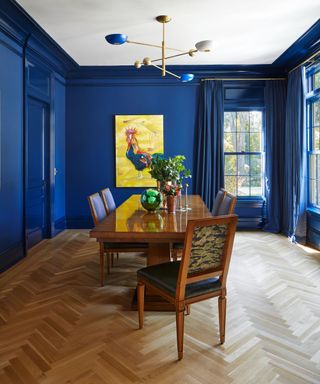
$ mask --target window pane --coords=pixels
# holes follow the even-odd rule
[[[237,156],[235,155],[225,155],[225,160],[224,169],[225,175],[236,175],[237,173]]]
[[[251,155],[250,158],[250,174],[253,175],[260,175],[260,179],[261,178],[262,164],[262,156],[260,155]]]
[[[227,152],[235,152],[236,150],[236,133],[225,133],[224,136],[224,151]]]
[[[249,196],[250,188],[249,189],[250,183],[250,178],[246,176],[239,176],[238,179],[238,196]]]
[[[245,132],[249,132],[250,127],[249,120],[249,113],[247,112],[238,112],[237,115],[238,116],[237,123],[237,131]]]
[[[249,152],[250,150],[249,133],[239,133],[238,131],[237,136],[237,152]]]
[[[317,72],[314,76],[314,88],[317,89],[315,88],[320,88],[320,72]]]
[[[238,175],[245,175],[249,174],[250,168],[250,164],[249,155],[238,155]]]
[[[310,180],[309,181],[309,199],[311,204],[315,205],[316,203],[316,180],[312,179]]]
[[[259,133],[251,133],[250,136],[250,151],[253,152],[260,152],[261,150],[261,134]]]
[[[227,132],[235,132],[236,130],[236,112],[225,112],[224,115],[224,131]]]
[[[320,100],[319,100],[313,103],[313,112],[312,110],[313,118],[313,127],[319,127],[320,125]]]
[[[262,122],[262,113],[259,111],[251,111],[250,114],[250,131],[253,132],[261,132]]]
[[[225,174],[225,188],[231,192],[239,196],[259,196],[263,195],[263,180],[262,157],[261,151],[262,149],[262,111],[243,111],[241,112],[225,112],[224,128]],[[260,154],[253,155],[252,152],[256,152]]]
[[[312,154],[310,154],[309,157],[309,176],[311,179],[315,179],[316,177],[316,160],[317,156]]]
[[[237,195],[237,191],[236,187],[237,181],[237,177],[235,176],[225,176],[225,189],[229,192],[235,195]]]
[[[262,187],[262,181],[261,176],[257,177],[256,175],[255,177],[251,177],[250,180],[251,192],[251,196],[260,196],[263,194]]]
[[[312,150],[319,150],[320,148],[320,128],[313,128],[312,131]]]

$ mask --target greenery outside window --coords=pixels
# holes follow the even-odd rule
[[[308,87],[307,102],[307,117],[308,139],[308,165],[309,187],[309,205],[320,209],[320,69],[318,64],[307,71],[307,83]]]
[[[262,125],[263,119],[262,111],[251,110],[249,111],[232,111],[224,113],[224,178],[226,190],[240,197],[260,197],[264,195],[264,162]]]

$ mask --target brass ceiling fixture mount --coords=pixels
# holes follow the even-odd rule
[[[135,44],[160,48],[162,53],[160,58],[156,59],[152,59],[148,57],[143,58],[142,61],[138,60],[134,61],[134,66],[138,69],[142,67],[142,65],[147,66],[152,66],[162,71],[162,76],[164,77],[168,74],[177,78],[183,82],[188,82],[194,79],[194,75],[190,73],[186,73],[179,76],[171,72],[166,69],[166,60],[181,56],[187,55],[192,57],[198,52],[210,52],[212,45],[212,40],[207,40],[201,41],[195,44],[195,48],[193,48],[187,51],[184,51],[180,49],[172,48],[167,47],[165,41],[165,24],[171,21],[171,17],[167,15],[160,15],[156,17],[157,21],[163,25],[162,30],[162,45],[157,45],[144,43],[128,40],[128,36],[125,34],[114,34],[106,35],[105,38],[107,42],[113,45],[121,45],[127,43]],[[166,56],[166,50],[176,51],[180,53],[174,55]],[[160,61],[161,61],[161,66],[154,63]]]

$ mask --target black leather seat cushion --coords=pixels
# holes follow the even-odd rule
[[[119,242],[117,243],[107,242],[109,243],[104,243],[104,247],[106,250],[109,249],[121,249],[125,250],[126,249],[139,248],[143,248],[147,249],[148,248],[148,244],[146,243],[123,243]]]
[[[180,261],[175,262],[171,262],[155,265],[149,266],[141,269],[137,271],[138,278],[141,277],[148,281],[158,288],[162,289],[174,297],[176,293],[176,288],[180,265]],[[185,298],[190,298],[199,295],[219,290],[221,288],[221,284],[218,278],[211,278],[206,280],[186,285],[186,291]]]

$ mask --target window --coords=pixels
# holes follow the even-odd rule
[[[307,123],[309,140],[308,141],[308,164],[309,186],[309,204],[318,208],[320,208],[320,70],[319,67],[315,70],[313,67],[307,74],[308,93],[307,98]]]
[[[263,159],[262,130],[262,111],[232,111],[224,113],[224,160],[225,188],[232,193],[238,196],[264,196],[263,176],[264,172]]]

